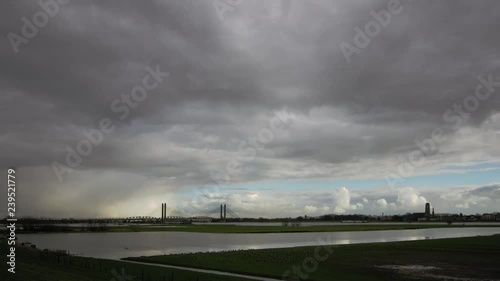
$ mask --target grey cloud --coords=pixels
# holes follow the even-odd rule
[[[230,178],[233,183],[295,178],[381,177],[380,166],[390,169],[395,155],[415,149],[414,140],[428,137],[434,128],[447,125],[441,117],[445,111],[475,91],[478,76],[493,73],[495,82],[500,80],[500,70],[497,55],[500,4],[493,0],[470,1],[401,1],[404,7],[369,45],[347,63],[338,45],[343,41],[352,43],[355,26],[362,27],[373,18],[369,11],[385,8],[387,1],[339,1],[317,0],[305,2],[296,0],[246,1],[227,16],[226,23],[220,20],[210,2],[176,1],[127,2],[73,1],[61,7],[59,12],[15,54],[6,36],[10,31],[21,35],[22,17],[30,19],[40,8],[36,2],[5,1],[0,5],[5,14],[0,20],[0,31],[4,36],[0,43],[0,88],[0,165],[47,171],[47,176],[40,173],[24,174],[34,197],[48,198],[45,193],[58,184],[49,167],[53,161],[64,162],[66,144],[74,147],[83,137],[81,130],[95,129],[102,118],[111,118],[117,127],[67,179],[72,184],[59,200],[67,200],[82,192],[86,182],[97,174],[117,171],[127,176],[114,179],[113,185],[123,186],[124,199],[133,194],[132,182],[141,178],[161,182],[169,190],[182,190],[214,183],[208,174],[211,169],[223,170],[227,162],[236,157],[238,142],[254,135],[267,124],[273,110],[285,107],[298,118],[288,130],[275,136],[274,140],[258,153],[254,161],[244,163],[242,172]],[[131,112],[131,116],[122,122],[110,108],[112,101],[141,83],[147,65],[171,73],[168,78]],[[465,127],[475,131],[469,136],[482,136],[499,127],[494,124],[485,129],[485,121],[491,122],[500,105],[499,89],[474,112]],[[450,130],[449,151],[443,150],[436,160],[445,163],[464,151],[454,131]],[[496,158],[500,154],[491,144],[493,137],[469,153]],[[113,187],[103,187],[103,199],[112,193]],[[256,34],[246,35],[241,32],[246,28],[254,29]],[[105,204],[89,195],[85,200]],[[156,192],[159,187],[144,187]]]

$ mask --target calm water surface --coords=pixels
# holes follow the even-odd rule
[[[408,230],[368,231],[304,233],[274,233],[252,234],[222,234],[179,232],[141,232],[119,233],[64,233],[42,234],[19,234],[18,239],[23,242],[27,241],[31,242],[41,249],[63,249],[75,254],[100,258],[117,259],[125,257],[197,252],[249,249],[280,248],[286,247],[307,246],[330,244],[351,244],[373,242],[386,242],[445,238],[464,237],[499,234],[500,228],[496,227],[470,227],[466,228],[443,228]]]

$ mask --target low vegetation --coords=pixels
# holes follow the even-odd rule
[[[172,280],[187,281],[214,281],[247,280],[247,279],[194,272],[174,269],[164,268],[152,265],[143,265],[120,261],[73,256],[72,257],[61,251],[43,251],[24,246],[16,246],[16,259],[15,274],[7,272],[7,265],[5,261],[2,262],[0,280],[37,281],[96,281],[100,280],[107,281],[168,281]],[[8,253],[8,246],[5,240],[0,240],[0,249],[2,253]]]
[[[471,226],[456,224],[451,225],[437,224],[409,224],[374,224],[344,225],[290,226],[254,226],[232,225],[192,225],[164,226],[160,225],[156,226],[135,226],[113,227],[108,231],[115,232],[146,231],[177,231],[190,232],[213,233],[273,233],[296,232],[329,232],[352,231],[366,231],[389,230],[421,229],[434,228],[454,228],[469,227]],[[473,227],[500,227],[500,225],[479,225]]]
[[[180,232],[223,233],[272,233],[295,232],[326,232],[349,231],[364,231],[387,230],[421,229],[428,228],[450,228],[471,227],[470,225],[456,224],[447,225],[443,224],[410,223],[404,224],[386,224],[364,223],[362,224],[330,225],[298,226],[256,226],[234,225],[229,224],[223,225],[214,224],[196,225],[182,224],[174,225],[157,224],[143,225],[140,224],[132,225],[112,226],[104,228],[93,228],[90,231],[88,227],[62,227],[58,230],[54,228],[46,228],[52,230],[47,232],[144,232],[159,231]],[[482,225],[475,225],[472,227],[500,227],[500,224],[484,224]],[[35,233],[39,231],[29,231],[23,233]]]
[[[135,258],[127,258],[130,260],[220,270],[253,275],[273,277],[280,279],[285,274],[288,278],[299,277],[309,280],[322,280],[326,281],[339,280],[450,280],[497,280],[500,275],[500,235],[493,236],[429,240],[328,246],[256,250],[232,251],[213,253],[202,253],[158,256]],[[327,259],[321,261],[317,257],[324,258],[327,254]]]

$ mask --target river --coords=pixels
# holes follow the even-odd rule
[[[500,234],[500,227],[468,227],[466,228],[441,228],[406,230],[366,231],[324,232],[280,233],[225,234],[181,232],[147,232],[89,233],[61,233],[39,234],[19,234],[18,239],[22,242],[31,242],[41,249],[60,249],[67,250],[73,254],[99,258],[116,259],[134,256],[144,256],[183,253],[248,249],[282,248],[286,247],[309,246],[329,244],[350,244],[376,242],[407,241],[412,240],[464,237]]]

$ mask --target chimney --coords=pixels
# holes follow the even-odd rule
[[[163,221],[164,214],[163,211],[163,202],[161,205],[161,220]]]
[[[226,218],[226,204],[224,204],[224,221]]]
[[[220,219],[223,219],[223,206],[221,203],[220,208]]]
[[[163,222],[166,218],[166,203],[162,203],[162,218],[161,218]]]

